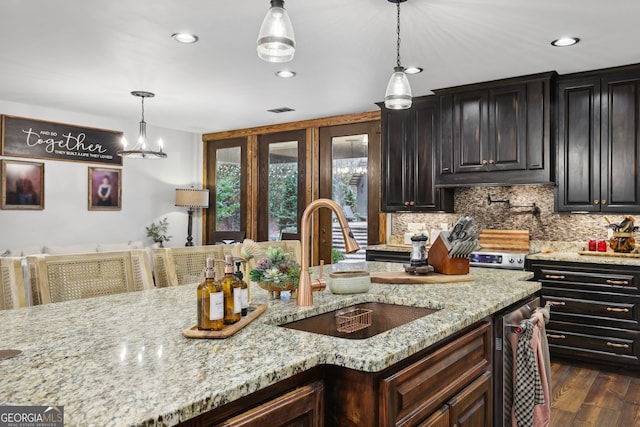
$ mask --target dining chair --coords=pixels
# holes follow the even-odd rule
[[[205,245],[203,246],[196,246],[172,248],[157,248],[153,250],[154,274],[156,287],[164,287],[181,285],[199,282],[204,279],[204,270],[207,257],[213,257],[215,261],[215,271],[216,277],[222,277],[224,274],[224,259],[225,253],[232,253],[230,248],[234,245]]]
[[[129,250],[127,251],[60,255],[36,255],[27,257],[27,262],[31,278],[31,286],[35,285],[38,291],[33,303],[43,304],[115,294],[153,288],[153,280],[147,256],[144,250]]]
[[[10,309],[28,306],[24,287],[23,272],[20,258],[14,257],[2,257],[0,260],[0,310]]]
[[[246,236],[246,231],[214,231],[213,236],[214,244],[233,243],[242,243]]]

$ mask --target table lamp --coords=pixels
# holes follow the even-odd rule
[[[176,197],[175,206],[188,207],[188,234],[185,246],[193,246],[192,227],[192,218],[196,208],[209,208],[209,189],[200,189],[190,188],[188,189],[176,189]]]

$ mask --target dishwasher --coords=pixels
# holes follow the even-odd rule
[[[515,334],[512,325],[518,325],[524,320],[529,319],[536,308],[540,306],[540,298],[533,296],[507,307],[494,315],[494,347],[493,351],[494,365],[494,418],[494,427],[504,427],[511,426],[511,409],[513,401],[513,352],[510,344],[511,334]]]

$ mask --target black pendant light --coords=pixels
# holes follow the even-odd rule
[[[385,107],[389,109],[407,109],[411,107],[412,103],[412,94],[410,85],[404,69],[401,64],[400,53],[400,4],[407,0],[387,0],[397,5],[397,25],[396,29],[397,37],[397,61],[392,75],[387,86],[385,96]]]
[[[133,148],[127,150],[126,141],[123,139],[123,148],[117,152],[117,154],[124,157],[150,159],[155,159],[166,158],[167,154],[163,150],[162,140],[160,139],[158,143],[158,150],[152,150],[147,139],[146,130],[146,123],[144,119],[144,99],[154,97],[154,93],[143,91],[132,91],[131,95],[141,98],[141,120],[139,124],[139,134],[137,142]]]

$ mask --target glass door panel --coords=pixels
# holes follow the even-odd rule
[[[274,241],[281,240],[282,233],[298,233],[298,141],[288,141],[287,142],[273,143],[269,144],[268,205],[268,240]]]
[[[241,147],[231,147],[227,148],[217,149],[216,158],[216,231],[237,231],[243,229],[241,225],[241,172]]]
[[[306,205],[305,176],[305,148],[306,130],[301,130],[260,135],[258,139],[258,206],[256,207],[258,219],[258,241],[276,241],[282,239],[283,234],[292,235],[299,233],[300,217]]]

